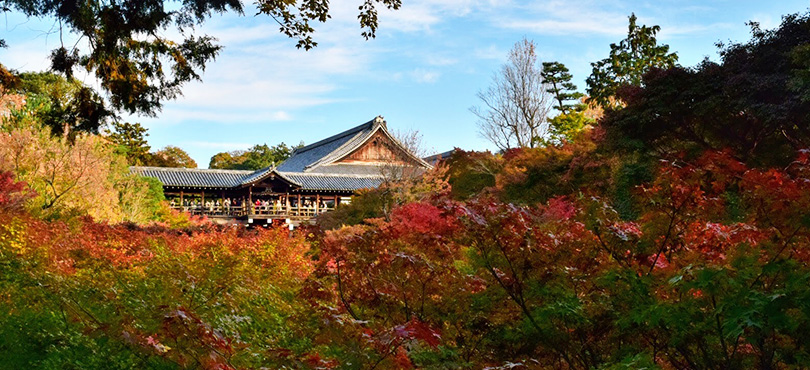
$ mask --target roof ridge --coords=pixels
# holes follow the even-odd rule
[[[306,172],[310,170],[321,166],[330,164],[346,155],[345,152],[336,157],[335,153],[339,153],[345,148],[354,146],[356,147],[363,144],[373,136],[376,131],[380,129],[381,125],[379,125],[377,119],[371,122],[373,123],[363,139],[358,143],[351,142],[354,138],[361,137],[358,134],[364,130],[357,131],[352,139],[345,142],[324,156],[317,160],[306,166],[302,172]]]
[[[328,173],[306,172],[299,172],[279,171],[275,171],[279,174],[286,175],[302,176],[317,177],[334,177],[338,178],[342,177],[359,178],[383,178],[386,176],[380,175],[358,174],[344,174]]]
[[[293,155],[297,153],[302,153],[312,149],[323,145],[341,138],[358,132],[364,130],[368,128],[367,126],[373,127],[375,123],[377,123],[380,116],[379,116],[374,119],[339,133],[316,142],[294,150],[292,154]]]
[[[212,173],[210,172],[221,173],[228,173],[237,174],[235,173],[246,174],[253,173],[260,170],[248,170],[226,169],[213,169],[195,168],[173,167],[167,167],[145,166],[130,166],[130,169],[137,169],[152,170],[161,171],[194,172],[205,172]]]

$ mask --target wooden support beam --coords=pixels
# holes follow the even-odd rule
[[[320,194],[316,193],[316,200],[314,208],[315,214],[318,214],[319,210],[320,198]]]
[[[248,189],[248,204],[246,209],[247,211],[248,209],[249,214],[253,213],[249,211],[250,209],[251,210],[253,206],[252,195],[252,186],[253,188],[252,184]]]

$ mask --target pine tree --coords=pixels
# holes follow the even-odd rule
[[[558,104],[553,107],[562,114],[566,114],[584,109],[584,105],[578,101],[585,95],[576,91],[578,87],[571,82],[573,77],[569,72],[568,68],[564,64],[556,62],[544,62],[541,76],[543,79],[543,83],[549,85],[547,91],[553,94]],[[570,101],[576,101],[577,103],[570,103]]]

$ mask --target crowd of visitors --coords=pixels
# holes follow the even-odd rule
[[[291,198],[289,205],[281,196],[274,200],[264,199],[257,199],[252,204],[240,198],[208,199],[203,202],[200,198],[190,199],[183,199],[181,202],[176,199],[170,199],[170,207],[195,214],[224,215],[240,216],[247,214],[272,215],[277,214],[312,215],[324,212],[334,207],[322,199],[319,203],[308,199],[302,200],[300,207],[297,203],[297,198]]]

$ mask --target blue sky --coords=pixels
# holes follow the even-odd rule
[[[317,26],[318,47],[308,52],[294,48],[295,42],[280,35],[273,20],[248,8],[246,17],[233,14],[213,17],[199,31],[217,37],[225,49],[208,67],[201,82],[187,84],[182,98],[167,103],[158,118],[126,117],[149,128],[152,149],[174,144],[184,149],[204,168],[217,152],[248,148],[254,144],[310,143],[382,115],[392,130],[418,130],[428,151],[439,152],[458,147],[467,150],[483,150],[496,148],[478,135],[475,117],[468,108],[479,104],[475,93],[488,87],[511,47],[524,36],[535,41],[541,61],[559,61],[568,66],[582,92],[592,62],[607,57],[610,43],[621,41],[626,34],[628,14],[635,12],[641,24],[660,25],[659,43],[669,44],[684,66],[695,65],[706,57],[717,60],[715,43],[749,40],[747,20],[759,21],[764,28],[776,27],[784,14],[807,11],[810,1],[706,0],[702,1],[582,0],[578,1],[404,0],[401,10],[381,12],[377,38],[365,42],[356,21],[359,0],[333,0],[331,21]],[[0,38],[5,38],[10,47],[0,50],[0,62],[13,70],[34,71],[48,69],[48,52],[59,45],[59,33],[48,34],[54,23],[48,20],[28,20],[18,14],[5,14],[0,24]],[[92,78],[84,77],[85,82],[93,84]]]

